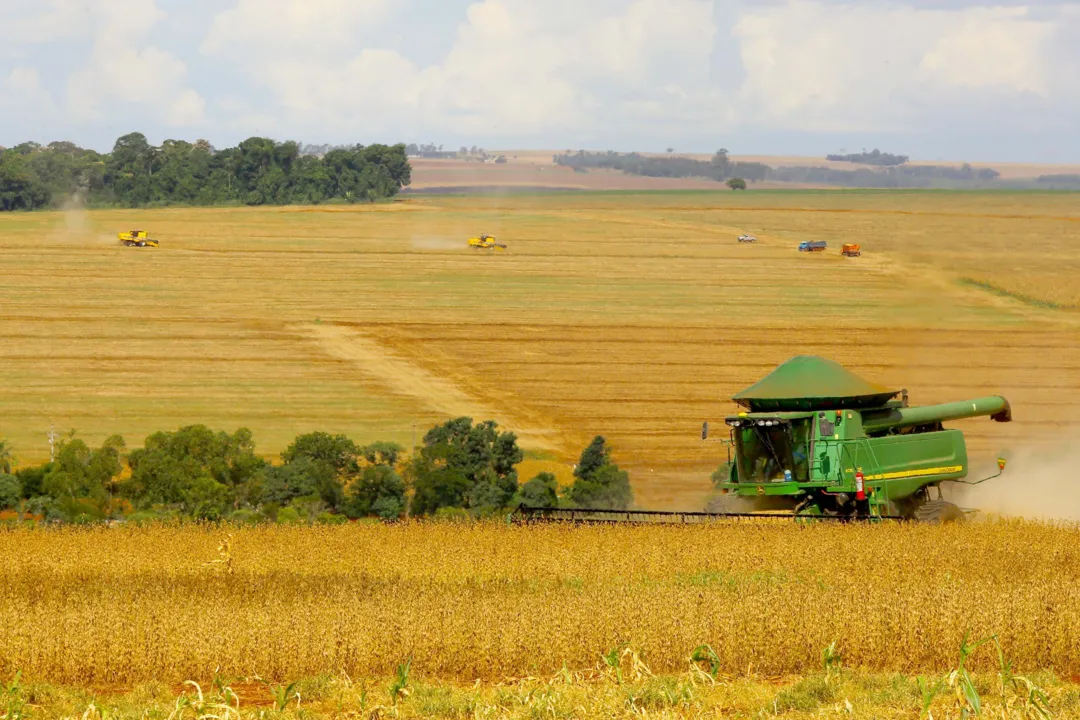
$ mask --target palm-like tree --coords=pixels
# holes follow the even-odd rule
[[[7,474],[11,474],[15,460],[10,448],[5,440],[0,440],[0,472]]]

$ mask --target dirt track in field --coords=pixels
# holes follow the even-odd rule
[[[307,326],[303,328],[320,347],[331,356],[353,363],[359,371],[384,386],[390,394],[408,399],[436,414],[449,417],[470,417],[475,420],[494,419],[501,425],[514,431],[525,445],[541,450],[566,452],[568,448],[554,439],[555,432],[550,428],[529,426],[527,422],[514,417],[512,409],[498,404],[489,404],[471,396],[456,385],[450,378],[450,367],[445,375],[437,375],[413,363],[359,331],[338,325],[321,324]],[[493,371],[483,367],[467,368],[467,372],[484,373]]]

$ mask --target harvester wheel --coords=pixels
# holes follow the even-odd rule
[[[942,500],[932,500],[924,503],[915,510],[914,517],[919,522],[938,524],[963,520],[966,516],[960,507],[952,503]]]

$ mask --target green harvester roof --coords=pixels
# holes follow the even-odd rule
[[[879,407],[901,392],[865,380],[847,370],[837,362],[816,356],[797,356],[782,364],[758,382],[732,397],[735,402],[753,412],[813,410],[832,408],[856,408]]]

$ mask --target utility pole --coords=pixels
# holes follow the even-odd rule
[[[55,445],[58,435],[56,432],[54,424],[50,423],[50,429],[48,433],[48,439],[50,451],[50,462],[55,462]]]

